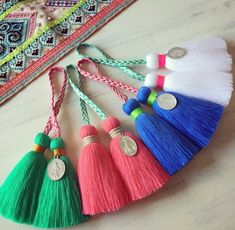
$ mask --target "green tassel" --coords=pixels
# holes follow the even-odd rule
[[[65,165],[65,173],[62,178],[56,181],[52,180],[48,175],[47,170],[45,173],[44,179],[42,187],[40,194],[38,207],[36,215],[34,221],[33,225],[36,227],[47,228],[58,228],[67,227],[79,224],[89,219],[89,216],[85,216],[82,214],[82,210],[80,197],[77,180],[76,174],[69,159],[63,155],[58,158],[63,161]],[[55,150],[60,150],[64,148],[64,141],[60,138],[56,138],[51,141],[50,149],[55,152]],[[53,158],[51,161],[55,160]]]
[[[18,163],[8,176],[3,183],[0,188],[0,214],[4,217],[19,223],[23,223],[32,224],[34,219],[38,203],[38,199],[42,184],[44,173],[46,168],[47,162],[43,154],[45,148],[49,147],[50,143],[50,138],[46,134],[40,133],[35,137],[34,143],[36,144],[33,150],[26,154]]]

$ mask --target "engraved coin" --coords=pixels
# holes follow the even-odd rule
[[[136,155],[137,151],[137,145],[136,143],[131,137],[127,136],[122,136],[120,140],[120,146],[122,150],[125,154],[129,156],[133,156]]]
[[[60,179],[64,176],[66,168],[65,169],[65,165],[63,161],[59,159],[56,158],[52,160],[49,164],[47,170],[48,175],[51,180],[56,181]]]
[[[181,58],[186,55],[187,51],[186,49],[179,47],[175,47],[171,48],[167,53],[167,56],[173,59],[177,59]]]
[[[174,95],[173,95],[169,93],[164,93],[166,94],[161,94],[161,95],[157,97],[157,102],[160,108],[166,110],[171,110],[175,108],[177,104],[177,100]]]

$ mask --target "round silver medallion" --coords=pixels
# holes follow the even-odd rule
[[[175,108],[177,104],[177,100],[174,95],[173,95],[169,93],[164,93],[157,97],[157,102],[160,108],[166,110],[171,110]]]
[[[185,48],[178,47],[174,47],[172,48],[167,52],[167,56],[170,58],[175,59],[177,59],[181,58],[186,55],[187,51]]]
[[[133,156],[136,155],[137,151],[137,145],[136,143],[131,137],[127,136],[122,136],[120,140],[120,146],[122,150],[125,154],[129,156]]]
[[[65,165],[65,163],[61,160],[57,158],[56,158],[52,160],[48,165],[47,171],[48,175],[51,180],[56,181],[60,179],[64,176],[66,168]]]

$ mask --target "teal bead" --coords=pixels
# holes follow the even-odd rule
[[[50,144],[50,148],[52,151],[56,149],[62,149],[60,148],[64,149],[65,148],[65,144],[62,138],[56,138],[52,139]]]
[[[48,148],[50,145],[51,140],[49,136],[43,133],[39,133],[35,136],[34,143],[41,146],[42,146],[46,148]]]

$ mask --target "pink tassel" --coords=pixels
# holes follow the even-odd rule
[[[109,133],[112,139],[110,143],[110,149],[112,157],[117,168],[121,174],[131,195],[131,199],[134,201],[135,200],[141,199],[149,195],[163,186],[167,182],[170,177],[163,169],[144,144],[134,135],[128,132],[123,133],[120,126],[120,122],[117,118],[113,117],[108,117],[102,124],[103,129],[108,133]]]
[[[85,125],[80,130],[80,136],[83,141],[84,145],[83,149],[81,151],[78,164],[78,174],[82,198],[83,206],[83,213],[86,214],[93,215],[115,211],[116,211],[126,205],[131,201],[129,194],[126,187],[119,174],[113,162],[110,154],[102,144],[98,142],[97,137],[97,131],[95,127],[90,125]]]

